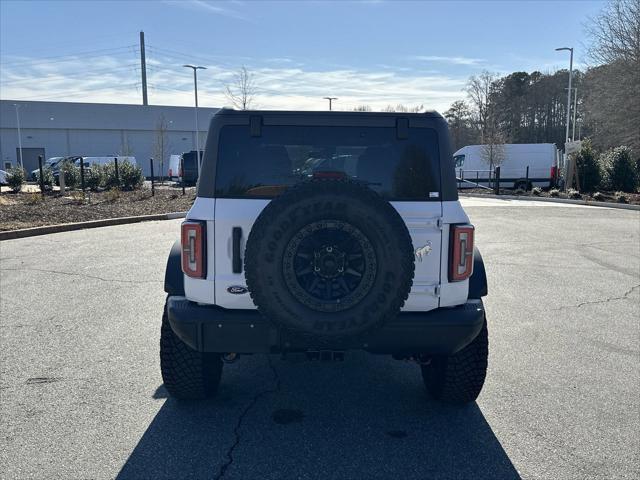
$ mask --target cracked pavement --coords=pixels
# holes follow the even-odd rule
[[[167,398],[159,373],[158,348],[161,312],[164,300],[162,285],[166,255],[179,233],[179,220],[117,226],[0,242],[0,478],[236,479],[253,478],[401,478],[472,479],[551,478],[639,478],[640,466],[640,212],[531,202],[463,199],[474,225],[489,277],[489,295],[486,300],[490,341],[490,362],[487,383],[477,403],[463,408],[444,407],[426,398],[417,366],[388,358],[349,352],[341,363],[309,363],[298,357],[245,356],[225,368],[218,396],[212,401],[181,404]]]

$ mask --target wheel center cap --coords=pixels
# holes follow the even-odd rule
[[[343,274],[345,265],[345,254],[336,249],[334,246],[328,246],[314,252],[314,271],[323,278],[334,278]]]

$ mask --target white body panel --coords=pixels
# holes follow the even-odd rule
[[[180,159],[181,155],[170,155],[169,161],[168,172],[168,176],[171,178],[177,178],[179,175],[180,163]]]
[[[500,166],[501,179],[509,179],[509,182],[501,182],[501,186],[512,188],[518,179],[525,180],[527,165],[529,168],[529,178],[532,185],[545,187],[550,185],[551,177],[551,168],[556,164],[557,150],[555,144],[504,144],[504,159]],[[488,183],[489,166],[483,158],[483,145],[472,145],[461,148],[453,154],[454,158],[464,155],[464,160],[461,166],[456,164],[456,177],[475,182],[477,178],[486,180],[478,182],[485,187]],[[459,183],[460,188],[472,188],[476,185],[465,182]]]
[[[185,292],[188,299],[201,303],[214,304],[231,309],[256,309],[248,294],[230,294],[227,289],[233,286],[246,286],[244,273],[232,273],[232,262],[231,232],[234,227],[240,227],[243,232],[240,251],[244,264],[244,250],[247,238],[255,220],[270,201],[262,199],[210,199],[198,197],[187,215],[187,219],[207,221],[207,279],[195,279],[185,276]],[[416,260],[414,280],[410,295],[402,311],[427,311],[443,306],[451,306],[465,303],[468,292],[468,281],[448,283],[448,241],[449,223],[468,223],[468,218],[458,201],[448,202],[391,202],[403,218],[411,235],[414,250],[428,246],[423,252],[422,260]]]

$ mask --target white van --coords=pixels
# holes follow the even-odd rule
[[[170,155],[169,161],[168,172],[168,176],[170,180],[177,180],[180,175],[180,159],[181,155]]]
[[[504,144],[504,158],[500,165],[500,186],[506,188],[518,188],[529,189],[534,186],[545,187],[553,187],[557,178],[557,160],[558,152],[555,144],[546,143],[538,144]],[[459,188],[473,188],[477,185],[488,187],[494,176],[494,172],[490,172],[489,166],[483,157],[483,151],[486,145],[470,145],[462,148],[455,152],[453,156]]]

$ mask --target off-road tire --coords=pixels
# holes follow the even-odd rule
[[[444,403],[453,404],[463,404],[475,401],[480,393],[484,384],[488,362],[488,335],[486,319],[483,326],[477,337],[470,344],[454,355],[434,357],[429,365],[423,365],[421,369],[425,386],[431,397]]]
[[[223,365],[219,354],[198,352],[192,349],[179,339],[173,331],[168,320],[166,304],[162,319],[160,346],[160,363],[162,376],[165,387],[171,396],[183,400],[193,400],[209,398],[215,395],[220,381]]]
[[[275,324],[291,334],[303,339],[309,345],[340,347],[362,346],[361,338],[396,317],[407,298],[411,288],[414,270],[414,254],[410,235],[401,217],[389,202],[362,183],[345,179],[317,179],[295,185],[269,203],[257,218],[248,237],[245,254],[245,276],[252,299],[258,310]],[[372,260],[364,268],[360,282],[365,287],[338,300],[316,301],[292,273],[298,255],[293,245],[306,235],[312,236],[315,228],[349,233],[366,247],[360,257]],[[348,259],[343,265],[345,274],[350,271]]]

